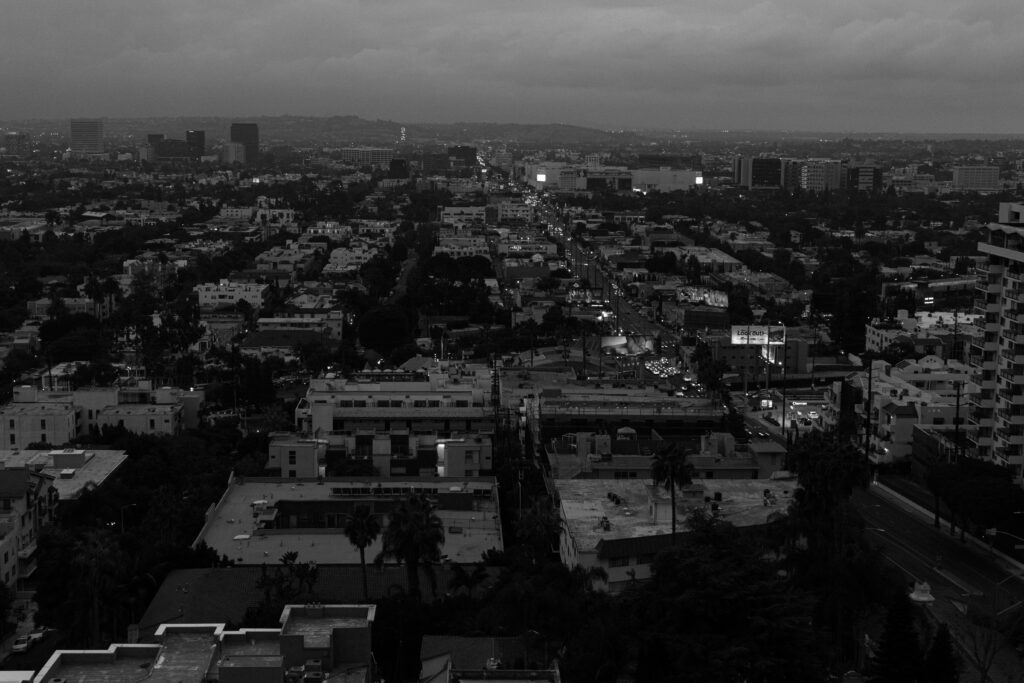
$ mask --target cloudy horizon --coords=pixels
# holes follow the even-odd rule
[[[0,119],[96,117],[349,115],[411,123],[456,122],[563,123],[606,128],[716,129],[1005,134],[1021,133],[1024,5],[1006,0],[982,0],[967,7],[952,0],[864,0],[855,4],[837,0],[720,0],[714,3],[596,0],[489,2],[485,0],[297,0],[288,4],[263,0],[181,0],[146,3],[126,0],[91,0],[87,3],[14,0],[5,4],[0,32]]]

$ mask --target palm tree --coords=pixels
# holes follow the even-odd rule
[[[365,549],[375,541],[381,530],[380,523],[369,507],[365,505],[360,505],[355,508],[353,512],[347,519],[343,532],[350,542],[359,549],[365,600],[369,602],[367,574],[365,558]]]
[[[678,444],[674,442],[666,447],[660,448],[654,455],[651,465],[651,475],[655,485],[662,485],[669,491],[671,499],[671,522],[672,544],[675,545],[676,537],[676,488],[685,485],[692,483],[693,466],[686,461],[686,454],[679,451]]]
[[[405,563],[410,596],[418,600],[421,596],[418,574],[421,562],[425,562],[424,568],[433,583],[434,576],[431,564],[441,561],[441,549],[445,540],[443,521],[435,514],[435,506],[424,494],[415,494],[400,503],[389,514],[388,524],[383,533],[383,548],[374,561],[379,565],[386,559],[394,559],[400,564]]]

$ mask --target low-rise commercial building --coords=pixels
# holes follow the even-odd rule
[[[164,623],[157,628],[152,643],[114,644],[103,650],[56,650],[34,678],[37,683],[55,683],[59,681],[124,681],[140,679],[181,683],[204,683],[210,681],[225,683],[251,683],[255,681],[342,681],[346,683],[371,683],[373,668],[371,638],[376,606],[372,605],[317,604],[313,605],[285,605],[281,615],[279,628],[230,630],[226,624]]]
[[[303,561],[326,565],[359,565],[361,552],[344,537],[344,525],[356,507],[368,506],[384,528],[387,524],[389,512],[410,494],[424,494],[436,504],[435,512],[444,524],[445,540],[442,551],[449,562],[471,564],[479,561],[481,554],[493,548],[502,548],[497,485],[494,477],[466,477],[457,481],[417,478],[384,480],[374,477],[330,477],[309,479],[233,477],[219,503],[208,513],[205,525],[196,538],[240,565],[259,565],[275,560],[285,552],[295,551]],[[366,557],[375,557],[383,548],[379,537],[365,552]]]
[[[567,567],[599,568],[607,572],[609,591],[619,591],[635,581],[651,577],[651,565],[659,552],[672,544],[672,516],[675,514],[678,534],[687,534],[687,518],[694,510],[741,527],[760,526],[785,512],[796,488],[796,482],[791,480],[702,480],[677,491],[675,511],[668,491],[648,479],[586,479],[556,480],[555,486],[560,503],[559,511],[564,531],[560,538],[560,558]]]

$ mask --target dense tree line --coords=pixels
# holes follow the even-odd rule
[[[137,623],[166,574],[176,568],[210,566],[226,561],[206,549],[191,550],[191,544],[203,523],[205,510],[221,496],[231,471],[249,475],[261,473],[266,451],[265,437],[242,437],[235,429],[211,427],[175,436],[136,436],[113,430],[98,438],[102,447],[127,451],[128,459],[100,489],[85,490],[77,500],[61,502],[56,523],[45,528],[40,536],[36,599],[39,609],[36,622],[61,629],[70,646],[102,647],[123,637],[128,624]]]

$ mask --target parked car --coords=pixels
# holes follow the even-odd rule
[[[16,637],[12,647],[12,652],[17,653],[22,653],[27,652],[34,643],[27,634]]]
[[[29,640],[33,643],[43,640],[53,629],[45,628],[41,627],[37,627],[28,634]]]

